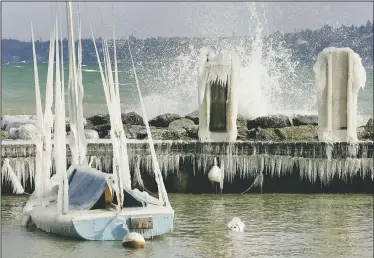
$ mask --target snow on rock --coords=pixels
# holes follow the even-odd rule
[[[17,128],[10,128],[9,133],[9,138],[14,140],[19,139],[19,129]]]
[[[85,136],[86,138],[91,140],[95,140],[99,139],[99,135],[97,131],[91,129],[89,130],[85,130]]]
[[[39,133],[35,125],[33,124],[26,124],[19,127],[18,135],[19,139],[26,140],[32,140],[36,139]]]
[[[1,126],[2,129],[7,131],[9,132],[11,128],[18,128],[23,125],[28,124],[36,124],[36,121],[33,116],[27,115],[17,115],[13,116],[9,115],[4,115],[6,116],[2,117]]]
[[[122,246],[124,247],[137,249],[140,248],[144,248],[145,246],[145,240],[143,236],[138,233],[134,232],[130,232],[132,233],[127,234],[122,241]]]

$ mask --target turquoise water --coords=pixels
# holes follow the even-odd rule
[[[162,113],[177,113],[181,115],[185,115],[197,109],[197,99],[196,64],[191,64],[191,60],[174,60],[160,61],[156,60],[152,63],[139,63],[137,69],[148,116],[153,117]],[[2,64],[2,114],[35,114],[35,100],[33,70],[33,64],[19,63],[21,64]],[[277,95],[278,102],[282,102],[275,109],[281,113],[317,113],[316,96],[313,82],[314,74],[311,67],[306,67],[296,72],[300,74],[298,83],[289,87]],[[108,113],[97,65],[85,65],[83,69],[83,80],[85,93],[84,98],[84,110],[85,116],[101,113]],[[123,65],[119,67],[120,90],[122,107],[124,112],[131,111],[139,111],[139,100],[137,95],[134,77],[131,68]],[[373,115],[373,69],[369,68],[367,72],[366,88],[359,91],[358,100],[358,116],[359,124],[365,123]],[[42,93],[44,97],[47,68],[47,63],[39,64],[39,75]],[[65,84],[67,81],[67,64],[65,70]]]
[[[170,201],[175,211],[174,231],[162,237],[146,241],[146,247],[142,250],[129,250],[122,247],[120,241],[80,241],[65,239],[40,231],[27,232],[20,226],[22,210],[27,199],[27,196],[3,196],[1,202],[2,257],[10,258],[17,257],[37,258],[42,257],[161,257],[236,257],[240,258],[255,257],[356,257],[364,258],[373,256],[373,195],[313,195],[257,194],[235,195],[228,194],[220,195],[196,195],[170,194]],[[246,225],[243,233],[228,232],[227,223],[235,216],[239,217]]]

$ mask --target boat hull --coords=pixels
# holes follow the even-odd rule
[[[130,232],[137,232],[147,239],[173,231],[173,223],[174,213],[173,208],[153,205],[145,207],[125,208],[119,212],[112,210],[93,210],[71,211],[66,214],[58,214],[55,206],[43,207],[34,207],[30,214],[32,222],[36,227],[46,232],[52,233],[57,235],[79,239],[88,240],[123,240],[124,236]],[[145,219],[150,221],[149,225],[134,224],[133,221]]]

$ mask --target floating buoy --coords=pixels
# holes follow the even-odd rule
[[[245,227],[245,225],[241,220],[240,218],[236,217],[234,217],[231,222],[228,223],[228,226],[229,230],[237,232],[243,232]]]
[[[217,165],[217,160],[215,156],[214,160],[214,164],[212,168],[211,169],[208,174],[208,178],[210,181],[220,183],[222,180],[222,174],[221,170]]]
[[[130,232],[132,233],[127,234],[122,241],[122,246],[128,248],[132,248],[137,249],[146,247],[145,246],[145,240],[143,236],[138,233],[134,232]]]

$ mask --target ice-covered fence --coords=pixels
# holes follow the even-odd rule
[[[241,141],[229,143],[223,142],[177,141],[155,141],[155,148],[164,178],[173,173],[177,174],[182,170],[186,171],[187,167],[192,169],[187,172],[192,175],[199,173],[207,174],[213,164],[215,157],[225,162],[225,182],[230,183],[235,177],[246,178],[255,177],[261,171],[271,176],[281,176],[293,173],[295,166],[299,171],[300,177],[314,182],[318,179],[324,184],[328,185],[336,175],[342,179],[348,179],[358,175],[364,179],[370,176],[373,181],[373,162],[374,142],[370,141],[353,144],[345,143],[335,143],[331,144],[320,142],[257,142]],[[34,165],[35,147],[32,142],[19,142],[2,143],[2,160],[8,159],[14,171],[23,182],[34,178]],[[132,140],[129,144],[128,149],[131,171],[139,170],[143,173],[153,174],[151,169],[152,160],[147,141]],[[112,146],[109,140],[102,140],[96,143],[89,143],[87,155],[91,165],[106,172],[111,172],[112,164]],[[67,147],[69,157],[70,151]]]

